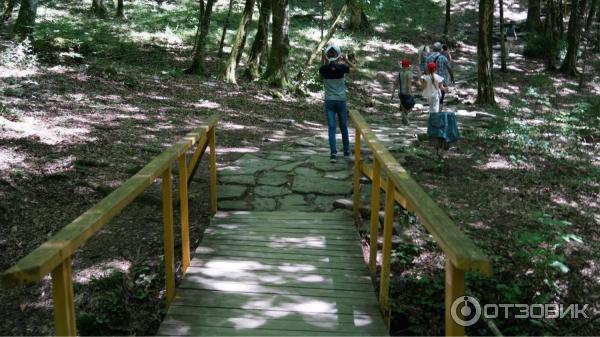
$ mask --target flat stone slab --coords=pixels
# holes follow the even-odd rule
[[[316,170],[309,168],[303,167],[299,167],[294,170],[295,175],[298,176],[312,177],[316,179],[321,177],[322,173]]]
[[[255,211],[272,211],[276,209],[276,203],[275,199],[267,198],[256,198],[252,203],[253,207]]]
[[[335,208],[334,204],[337,200],[345,198],[347,196],[317,196],[317,197],[314,201],[315,206],[318,210],[327,211],[331,211]]]
[[[261,185],[278,186],[283,185],[289,182],[288,174],[287,173],[275,172],[267,172],[261,176],[258,180],[258,184]]]
[[[325,162],[318,162],[314,163],[314,167],[317,169],[325,171],[331,171],[350,170],[353,166],[353,162],[350,160],[342,156],[338,156],[338,160],[337,163],[331,163],[330,164],[329,159]]]
[[[246,186],[236,185],[220,185],[217,187],[217,191],[218,199],[240,199],[244,194],[246,192],[247,188]]]
[[[326,178],[338,180],[346,180],[353,176],[353,172],[348,170],[343,170],[345,171],[338,171],[330,172],[326,173],[324,177]]]
[[[301,138],[294,141],[294,145],[299,146],[303,146],[313,147],[317,146],[316,141],[312,138]]]
[[[254,175],[222,175],[224,176],[220,176],[218,180],[222,183],[229,184],[234,184],[249,185],[254,186],[256,183]]]
[[[296,161],[298,162],[294,162],[280,166],[274,168],[275,171],[287,172],[291,172],[292,171],[305,162],[303,161]]]
[[[219,201],[218,208],[221,210],[251,210],[250,206],[246,201],[242,200],[227,200],[223,201]]]
[[[250,154],[246,154],[234,162],[234,166],[225,167],[219,172],[226,175],[237,174],[253,174],[259,171],[269,170],[275,167],[285,164],[285,162],[283,161],[264,159],[254,155]]]
[[[296,176],[293,183],[292,187],[292,191],[300,193],[312,193],[326,195],[344,195],[352,193],[352,184],[350,181],[346,182],[334,180],[329,180],[325,181],[322,179],[317,179],[309,177],[301,176]]]
[[[259,186],[254,189],[255,196],[256,195],[260,197],[272,197],[286,195],[291,193],[291,191],[288,187],[278,186]]]
[[[271,151],[273,152],[268,153],[265,158],[271,160],[285,161],[289,162],[291,161],[295,161],[299,159],[299,157],[296,153],[292,152],[275,151]]]
[[[302,206],[303,207],[307,207],[308,205],[306,201],[305,200],[303,195],[293,194],[292,195],[288,195],[280,199],[280,208],[283,210],[289,210],[293,209],[298,210],[294,207]]]

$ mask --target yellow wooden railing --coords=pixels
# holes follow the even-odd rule
[[[477,271],[485,275],[491,275],[491,263],[485,255],[454,223],[446,214],[422,189],[410,176],[377,138],[359,112],[352,110],[349,115],[356,128],[355,145],[354,192],[354,215],[358,220],[360,204],[360,179],[363,174],[372,181],[371,213],[370,222],[370,252],[369,269],[374,277],[378,250],[378,234],[380,199],[380,190],[385,191],[383,240],[379,300],[382,313],[389,327],[390,314],[389,297],[390,267],[394,210],[395,203],[416,214],[446,256],[445,273],[445,334],[453,336],[461,336],[465,334],[464,327],[454,322],[451,315],[451,306],[454,300],[464,295],[464,271]],[[373,154],[373,167],[361,160],[361,138]],[[460,318],[462,305],[458,307],[457,313]]]
[[[0,275],[0,285],[4,288],[12,287],[21,284],[37,282],[47,274],[51,273],[54,304],[55,333],[60,336],[73,336],[77,335],[73,295],[71,256],[92,236],[148,188],[157,178],[162,177],[164,243],[164,258],[167,307],[174,297],[175,285],[174,239],[173,230],[173,207],[171,169],[174,163],[178,161],[179,173],[179,187],[181,222],[182,270],[184,274],[190,263],[189,244],[188,185],[196,168],[207,147],[210,146],[210,198],[212,215],[217,212],[215,129],[220,116],[212,116],[206,124],[189,133],[178,142],[156,157],[136,174],[127,180],[118,188],[88,210],[35,250]],[[186,154],[190,150],[194,151],[188,163]]]

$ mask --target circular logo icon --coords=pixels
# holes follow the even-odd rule
[[[481,307],[477,299],[473,297],[469,296],[458,297],[452,304],[451,309],[451,315],[454,322],[462,326],[470,326],[474,324],[478,321],[481,316]],[[459,307],[462,303],[462,307],[460,309],[460,316],[458,313],[459,311]]]

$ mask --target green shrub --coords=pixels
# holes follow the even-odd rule
[[[546,38],[543,34],[535,33],[528,36],[523,52],[523,56],[531,58],[539,58],[541,59],[545,57],[547,53],[549,47],[548,42]]]

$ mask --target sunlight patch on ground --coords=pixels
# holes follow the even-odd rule
[[[154,32],[139,32],[133,31],[128,33],[127,37],[132,41],[136,43],[158,43],[168,45],[183,45],[184,43],[181,37],[168,26],[167,26],[164,31]]]
[[[85,284],[89,283],[91,280],[108,276],[115,271],[120,271],[126,273],[128,272],[131,266],[131,262],[124,260],[112,260],[112,261],[101,263],[95,265],[74,273],[73,278],[76,283]]]
[[[89,140],[94,140],[86,135],[90,134],[90,129],[79,127],[66,127],[57,123],[63,120],[59,119],[52,124],[50,122],[41,120],[37,118],[25,116],[18,121],[10,121],[0,116],[0,127],[3,131],[2,138],[7,139],[15,139],[33,137],[39,138],[40,143],[51,145],[72,141]]]
[[[68,11],[68,10],[44,7],[45,6],[40,6],[37,11],[38,23],[43,22],[52,22],[60,18],[69,17],[70,15]]]
[[[199,109],[217,109],[221,108],[221,104],[214,102],[206,100],[199,100],[199,102],[195,103],[194,102],[191,106],[194,108]]]
[[[226,147],[221,146],[217,147],[216,152],[217,154],[238,153],[256,153],[260,151],[260,149],[256,147]]]
[[[0,66],[0,78],[20,78],[31,77],[38,74],[38,69],[36,68],[32,68],[20,69],[9,67]]]
[[[24,167],[22,166],[26,161],[27,157],[22,153],[17,150],[17,148],[0,148],[0,170],[3,171],[20,167]]]

